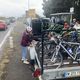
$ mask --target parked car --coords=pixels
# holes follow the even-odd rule
[[[35,19],[31,20],[31,22],[30,26],[32,27],[32,31],[34,36],[40,36],[41,35],[42,25],[42,21],[39,19]]]
[[[10,25],[10,20],[8,19],[6,19],[6,24],[9,25]]]
[[[8,19],[11,21],[9,22],[13,23],[17,20],[13,17],[12,17]]]
[[[7,29],[7,25],[5,21],[4,20],[0,20],[0,30],[6,30]]]
[[[41,28],[45,30],[49,28],[50,24],[50,18],[41,18],[41,20],[43,28]]]

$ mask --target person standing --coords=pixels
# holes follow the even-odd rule
[[[74,28],[77,30],[80,29],[80,20],[77,20],[75,26],[74,24]]]
[[[27,57],[28,47],[31,43],[32,41],[32,37],[31,39],[32,33],[32,28],[31,27],[27,27],[23,34],[21,42],[21,46],[22,54],[22,59],[20,59],[24,62],[22,63],[29,64]]]

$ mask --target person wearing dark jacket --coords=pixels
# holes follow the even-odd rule
[[[28,46],[31,44],[32,40],[32,28],[30,27],[26,27],[28,28],[24,31],[21,42],[22,55],[22,59],[23,63],[29,64],[29,63],[26,58],[27,58],[27,51],[28,53],[27,49],[28,51]]]

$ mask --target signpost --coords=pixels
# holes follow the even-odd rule
[[[71,7],[70,10],[71,16],[70,21],[70,25],[72,22],[72,15],[74,12],[74,7]]]

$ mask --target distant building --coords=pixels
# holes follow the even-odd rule
[[[6,20],[6,17],[1,17],[0,15],[0,20]]]
[[[26,17],[29,18],[36,18],[37,14],[36,16],[36,12],[35,9],[28,9],[30,10],[26,11]]]

